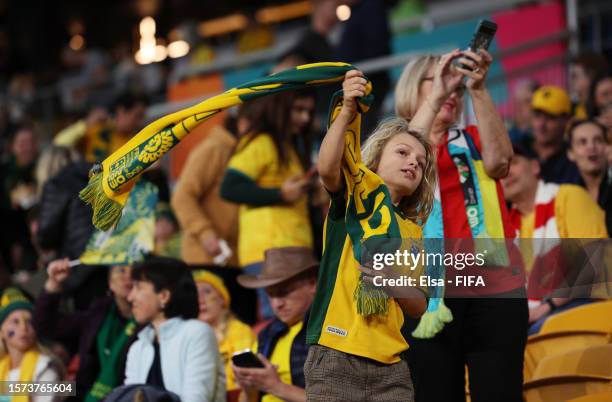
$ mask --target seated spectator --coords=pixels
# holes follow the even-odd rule
[[[160,256],[175,258],[180,258],[181,236],[179,225],[172,209],[167,202],[158,202],[156,207],[155,232],[154,237],[155,241],[154,254]]]
[[[56,382],[63,380],[63,370],[59,361],[41,348],[37,343],[37,335],[32,325],[32,314],[33,306],[17,288],[8,288],[3,292],[0,304],[0,330],[3,348],[0,348],[0,381],[39,382],[43,381]],[[63,398],[56,396],[44,396],[34,395],[26,399],[32,402],[58,401]],[[20,400],[17,396],[12,400]]]
[[[79,161],[70,164],[65,167],[56,175],[48,180],[43,187],[40,203],[40,212],[37,235],[38,246],[53,259],[67,258],[72,260],[80,257],[84,250],[94,230],[92,222],[92,209],[79,198],[79,191],[87,185],[91,163],[84,161]],[[69,277],[63,282],[62,287],[63,295],[72,297],[76,310],[85,311],[90,307],[92,301],[103,296],[106,291],[107,268],[90,268],[84,269],[70,270]]]
[[[54,139],[54,145],[76,147],[82,152],[86,160],[92,163],[102,161],[125,143],[142,128],[148,101],[146,97],[130,93],[124,93],[115,100],[115,114],[113,118],[109,118],[103,109],[93,109],[87,119],[78,122],[58,133]]]
[[[531,127],[532,117],[531,102],[534,92],[539,88],[539,84],[537,81],[530,79],[525,79],[516,84],[513,94],[513,119],[511,127],[508,131],[511,141],[520,141],[526,138],[532,138]]]
[[[544,258],[552,252],[549,246],[561,239],[591,239],[608,237],[603,212],[584,189],[576,185],[547,183],[539,176],[540,167],[533,153],[520,144],[514,144],[514,152],[508,176],[501,180],[506,201],[512,204],[511,217],[520,238],[533,239],[544,239],[535,244],[530,254],[523,252],[531,261],[525,261],[526,268],[532,278],[538,258]],[[541,299],[531,296],[529,314],[530,334],[537,333],[548,316],[584,303],[589,300],[552,297]],[[531,277],[527,293],[532,293],[529,288],[532,282]],[[557,270],[562,269],[556,265]],[[558,284],[553,284],[553,289]]]
[[[67,165],[78,160],[80,155],[73,149],[59,146],[49,146],[43,150],[36,164],[35,173],[37,188],[37,197],[40,199],[44,185],[48,180],[56,175]]]
[[[138,338],[129,349],[126,365],[126,372],[125,384],[145,384],[176,393],[183,402],[224,402],[226,395],[224,368],[220,356],[214,332],[209,325],[197,320],[199,312],[197,290],[189,268],[182,261],[160,257],[155,257],[134,265],[132,272],[133,287],[128,298],[132,305],[132,311],[136,322],[146,326],[138,334]]]
[[[7,266],[13,272],[32,265],[31,261],[27,261],[32,251],[26,220],[27,210],[31,208],[36,201],[36,186],[34,172],[38,149],[35,133],[31,128],[23,126],[16,129],[12,135],[10,153],[5,160],[0,161],[0,213],[3,218],[2,222],[4,226],[12,230],[0,231],[0,251]]]
[[[587,115],[586,104],[590,89],[593,79],[603,71],[606,71],[608,64],[605,57],[599,54],[591,53],[584,53],[575,57],[570,63],[569,86],[572,97],[576,103],[574,110],[574,117],[578,119],[586,119]]]
[[[565,129],[571,115],[571,102],[569,97],[563,89],[553,86],[543,86],[534,93],[531,104],[533,115],[532,119],[533,141],[531,147],[540,163],[540,176],[544,182],[559,183],[578,183],[580,176],[576,166],[568,159],[564,139]]]
[[[89,269],[84,267],[70,268],[69,259],[52,261],[47,269],[48,278],[41,293],[36,301],[33,318],[33,323],[38,333],[50,340],[59,342],[78,354],[79,366],[76,378],[76,393],[79,399],[89,402],[101,401],[111,390],[123,381],[123,367],[130,338],[136,329],[135,321],[131,320],[131,310],[127,297],[132,287],[131,266],[115,266],[108,269],[108,287],[110,295],[94,300],[90,308],[86,311],[69,314],[59,312],[64,284],[72,269]]]
[[[309,310],[315,295],[318,263],[313,257],[311,249],[303,247],[285,247],[266,250],[263,267],[260,275],[240,275],[237,281],[246,288],[264,288],[269,298],[275,317],[258,335],[257,344],[251,349],[257,351],[264,368],[247,368],[231,365],[236,381],[247,393],[250,401],[274,402],[278,401],[301,402],[306,401],[304,373],[303,369],[308,350],[305,340]]]
[[[612,129],[612,73],[603,73],[594,78],[589,92],[589,96],[586,103],[586,107],[589,118],[597,120],[609,129]]]
[[[235,352],[250,348],[255,341],[255,337],[250,327],[236,318],[230,310],[230,294],[224,283],[222,278],[208,271],[202,270],[193,271],[193,276],[198,290],[199,310],[198,318],[211,326],[215,331],[220,353],[225,365],[226,383],[227,392],[240,389],[234,380],[234,376],[231,367],[231,357]]]
[[[612,180],[606,154],[609,145],[606,127],[594,120],[579,120],[571,123],[567,130],[568,156],[577,166],[581,176],[580,185],[586,189],[591,197],[604,211],[606,215],[606,224],[608,233],[612,235]]]

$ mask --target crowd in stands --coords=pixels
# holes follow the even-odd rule
[[[66,126],[44,148],[25,113],[3,127],[0,149],[0,337],[0,381],[42,381],[75,380],[77,401],[125,400],[135,392],[155,392],[187,402],[254,401],[381,400],[449,401],[465,398],[465,365],[469,370],[471,393],[485,400],[522,401],[523,355],[528,335],[537,334],[548,317],[598,300],[587,295],[557,295],[537,281],[545,275],[565,239],[607,239],[612,231],[612,78],[609,62],[591,52],[571,60],[568,89],[525,78],[513,87],[514,118],[504,122],[485,86],[491,55],[456,51],[447,54],[417,57],[406,66],[395,87],[395,118],[382,123],[379,103],[362,124],[362,162],[386,187],[394,221],[402,238],[517,238],[534,240],[528,251],[521,249],[520,273],[502,269],[489,278],[484,298],[443,298],[423,288],[410,295],[390,296],[387,321],[361,314],[355,304],[353,289],[375,274],[367,266],[355,271],[355,228],[351,226],[351,191],[356,185],[343,170],[344,133],[355,120],[359,99],[367,94],[363,74],[349,71],[343,84],[344,98],[325,137],[319,136],[320,114],[328,108],[332,91],[321,89],[279,93],[244,104],[193,148],[176,183],[171,183],[162,166],[155,166],[141,176],[158,188],[153,255],[132,265],[94,266],[75,265],[94,231],[91,209],[78,198],[93,164],[109,156],[141,129],[150,97],[125,90],[130,80],[127,67],[119,63],[113,73],[120,88],[111,108],[92,107],[84,118]],[[388,54],[389,46],[375,47],[366,43],[389,43],[388,22],[377,19],[382,10],[356,7],[354,23],[343,38],[343,60],[352,62]],[[323,46],[330,11],[322,1],[304,40],[278,62],[279,69],[335,57],[330,45]],[[82,64],[82,72],[62,85],[94,84],[102,72],[93,53],[83,59],[67,53],[65,62]],[[256,353],[260,367],[237,366],[231,356],[249,349]],[[370,77],[378,100],[393,86],[386,73]],[[470,95],[477,125],[457,127]],[[423,315],[437,322],[427,337],[416,336]],[[36,396],[34,402],[58,400],[57,396]],[[469,69],[450,66],[457,57]],[[541,248],[535,240],[559,240]],[[504,264],[491,259],[486,267],[497,268]],[[359,29],[372,23],[381,29]],[[470,211],[480,217],[475,224]]]

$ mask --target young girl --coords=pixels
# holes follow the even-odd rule
[[[432,205],[436,177],[434,159],[425,133],[412,129],[432,118],[435,111],[431,105],[422,107],[410,124],[401,119],[393,119],[382,123],[370,137],[361,152],[358,141],[359,116],[357,112],[357,99],[366,96],[366,81],[360,71],[347,72],[343,85],[343,102],[321,146],[317,167],[324,185],[333,197],[326,223],[324,249],[319,275],[318,287],[309,322],[307,340],[312,345],[304,368],[308,401],[413,401],[413,391],[407,364],[399,356],[408,346],[400,331],[404,321],[404,314],[418,318],[427,308],[426,291],[417,287],[403,287],[399,295],[385,289],[380,303],[363,302],[364,296],[359,290],[365,288],[375,289],[380,283],[375,277],[391,273],[394,269],[388,266],[379,272],[362,266],[356,256],[361,256],[365,239],[385,233],[386,248],[396,239],[422,239],[420,224],[426,220]],[[436,91],[432,100],[445,99],[456,82],[447,74],[451,56],[440,64],[435,76]]]
[[[45,381],[57,382],[62,380],[62,373],[61,364],[49,354],[45,352],[38,346],[36,333],[32,325],[32,314],[33,306],[17,288],[8,288],[3,292],[0,302],[0,331],[3,345],[0,349],[0,381],[37,382]],[[0,397],[0,401],[31,401],[36,402],[59,401],[62,397],[37,395],[32,397],[22,396],[9,397],[5,396]]]

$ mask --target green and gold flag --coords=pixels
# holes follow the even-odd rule
[[[129,195],[119,223],[114,228],[107,231],[96,230],[89,241],[84,252],[79,259],[82,264],[89,265],[126,265],[143,260],[145,255],[154,251],[155,212],[158,196],[158,188],[147,181],[140,180],[135,185]]]

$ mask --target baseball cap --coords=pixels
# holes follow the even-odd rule
[[[553,116],[570,115],[571,113],[572,106],[570,98],[566,91],[559,87],[555,86],[543,86],[536,90],[533,95],[531,103],[532,109],[541,111]]]

